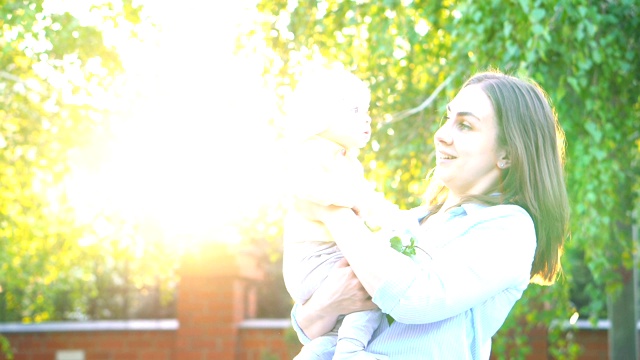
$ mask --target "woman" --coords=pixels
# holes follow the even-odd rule
[[[347,260],[305,304],[297,304],[292,311],[292,322],[303,344],[332,329],[340,315],[378,307],[396,320],[389,326],[384,320],[365,350],[377,359],[490,359],[491,339],[530,282],[546,285],[553,283],[560,268],[560,259],[568,222],[568,203],[562,168],[564,137],[544,91],[533,82],[494,72],[479,73],[469,79],[447,108],[447,120],[435,134],[436,166],[427,197],[429,208],[421,214],[421,233],[417,241],[418,251],[415,259],[411,259],[384,245],[376,246],[369,231],[350,209],[335,207],[327,210],[299,200],[297,207],[309,217],[322,221],[328,228]]]

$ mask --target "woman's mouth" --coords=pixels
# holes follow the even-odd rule
[[[438,160],[439,159],[444,160],[449,160],[456,159],[457,157],[447,153],[442,152],[438,151],[436,156]]]

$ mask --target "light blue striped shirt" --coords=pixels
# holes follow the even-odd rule
[[[491,350],[491,338],[503,323],[509,312],[528,285],[536,244],[536,239],[533,221],[525,210],[515,205],[486,206],[475,204],[465,204],[444,213],[432,216],[420,228],[417,243],[428,255],[418,249],[419,270],[402,278],[387,280],[373,296],[373,300],[383,312],[391,315],[396,320],[390,327],[384,319],[365,350],[372,353],[387,355],[393,360],[428,359],[489,359]],[[304,344],[310,340],[297,325],[295,306],[292,312],[292,324]]]

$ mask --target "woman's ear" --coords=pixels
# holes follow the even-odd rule
[[[510,166],[510,162],[508,160],[502,161],[502,160],[497,163],[497,164],[500,169],[505,169],[509,167]]]
[[[511,163],[509,158],[506,153],[506,152],[503,151],[497,163],[498,168],[503,169],[510,167]]]

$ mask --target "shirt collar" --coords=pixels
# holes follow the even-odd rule
[[[469,202],[463,203],[448,211],[452,216],[459,215],[467,215],[478,211],[489,206],[490,205],[480,203]],[[497,197],[501,196],[501,192],[496,192],[489,195]]]
[[[457,208],[456,209],[460,209],[461,213],[466,214],[470,214],[479,211],[479,210],[487,207],[487,205],[478,203],[463,203]]]

